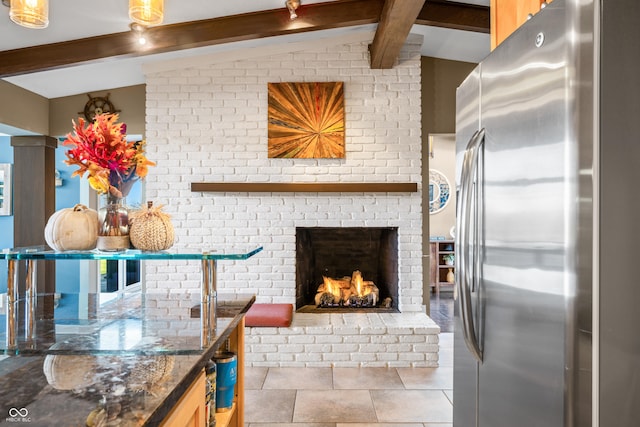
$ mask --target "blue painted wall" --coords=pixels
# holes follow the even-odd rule
[[[68,166],[64,163],[65,155],[64,156],[65,147],[59,147],[56,151],[56,155],[55,166],[61,173],[64,185],[60,187],[56,187],[56,204],[55,209],[58,210],[67,207],[72,207],[79,201],[80,181],[78,178],[70,179],[73,169]],[[78,261],[68,261],[63,268],[56,268],[56,286],[60,292],[77,292],[78,287],[79,267]],[[0,216],[0,249],[13,247],[14,220],[14,216]],[[10,137],[6,136],[0,136],[0,163],[13,163],[13,149],[10,143]],[[0,263],[0,292],[6,292],[7,282],[7,270],[6,263]]]
[[[0,216],[0,249],[9,248],[13,246],[14,223],[13,216]],[[6,136],[0,136],[0,163],[13,163],[13,148],[10,144],[10,137]],[[5,260],[0,263],[0,292],[6,292],[7,286],[7,266]]]
[[[63,294],[56,309],[56,318],[61,320],[67,318],[76,318],[78,311],[78,298],[75,294],[79,291],[80,277],[80,261],[67,260],[62,263],[58,263],[56,270],[56,291]],[[60,173],[62,181],[62,186],[56,187],[55,196],[56,200],[55,210],[72,207],[80,201],[80,188],[81,180],[87,178],[71,177],[72,173],[78,168],[69,166],[64,163],[66,158],[65,151],[69,148],[62,145],[60,140],[59,146],[56,150],[55,157],[55,167]],[[13,247],[14,216],[0,216],[0,249]],[[13,163],[13,149],[10,143],[10,137],[0,136],[0,163]],[[143,204],[142,191],[142,186],[140,182],[135,182],[127,198],[127,204],[132,207],[139,207]],[[6,262],[0,262],[0,293],[7,291],[7,269]]]
[[[55,209],[57,211],[64,208],[71,208],[80,202],[80,178],[77,177],[71,178],[71,175],[77,167],[70,167],[63,162],[66,159],[65,152],[68,147],[61,146],[61,142],[56,150],[55,161],[55,168],[60,172],[63,184],[62,186],[56,187],[55,198],[56,198]],[[64,261],[64,263],[59,265],[56,269],[56,287],[59,292],[78,292],[79,280],[79,261]]]

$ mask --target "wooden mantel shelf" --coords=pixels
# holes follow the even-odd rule
[[[368,192],[418,192],[417,183],[225,183],[203,182],[193,182],[191,185],[191,192]]]

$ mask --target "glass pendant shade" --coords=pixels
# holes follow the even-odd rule
[[[49,0],[10,0],[10,19],[17,24],[29,28],[41,29],[47,27],[49,23],[48,12],[49,14]]]
[[[137,23],[146,27],[147,26],[157,25],[162,24],[164,12],[164,0],[129,0],[129,15],[130,19]]]

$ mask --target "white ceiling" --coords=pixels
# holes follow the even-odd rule
[[[287,43],[333,37],[345,33],[366,30],[375,30],[375,25],[363,26],[311,32],[172,52],[131,58],[111,58],[102,62],[5,78],[6,81],[48,98],[54,98],[145,83],[141,66],[179,58],[204,55],[278,43]],[[127,12],[128,0],[50,0],[49,25],[45,30],[34,30],[21,27],[11,22],[8,16],[8,8],[0,6],[0,13],[5,13],[0,18],[0,51],[127,31],[130,23]],[[487,34],[415,25],[411,32],[422,34],[424,38],[422,55],[469,62],[478,62],[490,52],[490,40]],[[284,0],[165,0],[165,24],[192,21],[263,10],[284,8]],[[334,0],[303,0],[299,16],[303,17],[304,5]],[[489,0],[466,0],[463,2],[489,6]]]

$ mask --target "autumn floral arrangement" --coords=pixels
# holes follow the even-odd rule
[[[65,152],[67,159],[65,163],[71,166],[78,166],[78,169],[71,175],[83,177],[87,172],[90,186],[100,194],[109,194],[117,198],[126,197],[134,182],[145,177],[148,171],[148,166],[156,165],[147,159],[144,153],[145,141],[135,142],[129,142],[126,138],[126,124],[117,122],[118,114],[100,114],[95,116],[94,123],[88,123],[80,117],[77,122],[73,122],[74,132],[68,134],[63,144],[74,147]]]
[[[90,186],[99,193],[106,196],[105,207],[99,211],[98,249],[107,250],[121,250],[129,247],[129,223],[128,212],[122,198],[127,196],[132,186],[137,180],[145,178],[149,167],[156,164],[147,159],[144,152],[145,141],[129,142],[126,137],[126,125],[118,122],[118,114],[97,114],[93,122],[87,122],[81,118],[73,122],[73,132],[68,134],[63,144],[72,147],[66,153],[65,163],[71,166],[79,166],[72,176],[84,177],[86,172]]]

